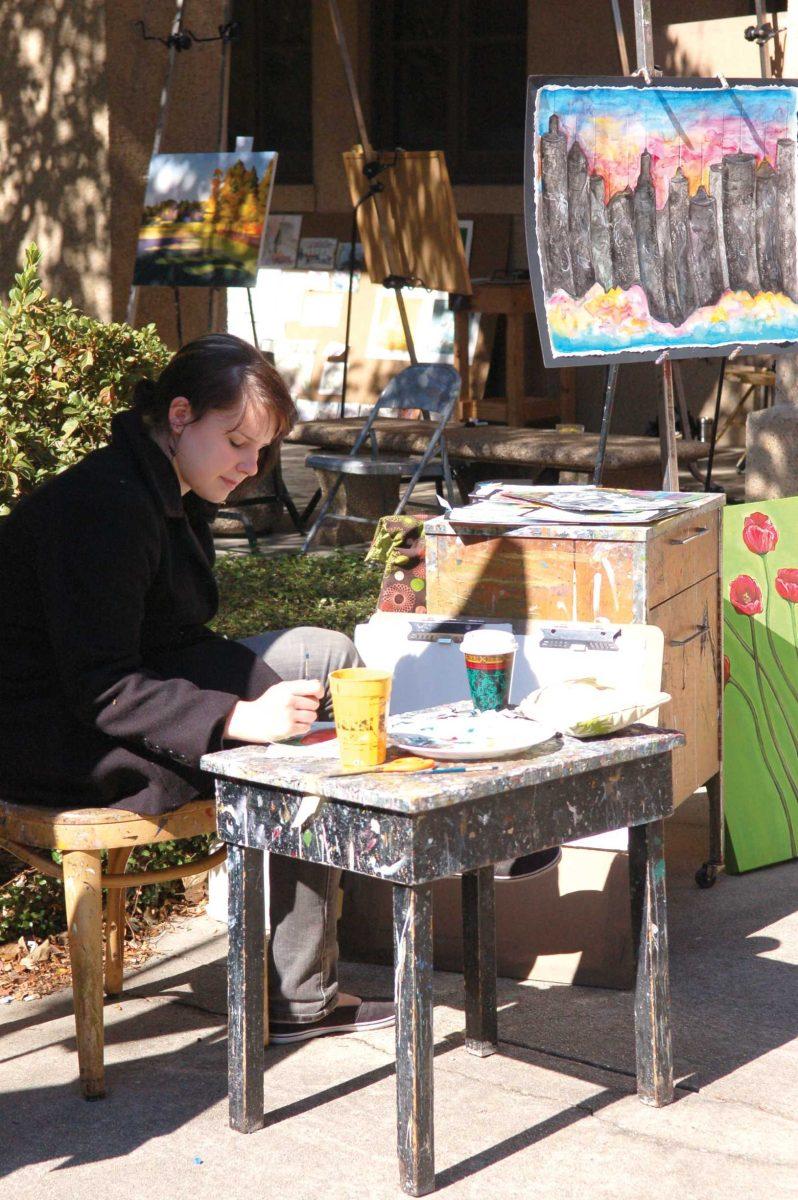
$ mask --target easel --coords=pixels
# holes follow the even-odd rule
[[[171,31],[167,43],[169,51],[166,72],[160,96],[156,127],[150,159],[159,153],[169,105],[172,77],[177,55],[182,47],[183,23],[185,12],[185,0],[177,0]],[[136,319],[139,289],[137,285],[131,284],[125,321],[129,325],[134,325]],[[179,297],[177,303],[178,329],[180,324]]]
[[[218,35],[200,38],[189,30],[183,30],[186,11],[186,0],[177,0],[170,35],[165,39],[148,34],[143,22],[137,22],[145,39],[161,41],[168,49],[167,68],[160,96],[156,127],[150,159],[159,154],[170,102],[173,71],[178,52],[190,49],[194,43],[220,41],[222,50],[220,68],[219,116],[217,144],[220,153],[225,149],[228,116],[230,52],[232,42],[239,32],[239,26],[231,20],[233,0],[226,0],[223,16]],[[139,286],[132,283],[125,318],[130,326],[136,321]],[[178,346],[182,345],[183,335],[179,288],[175,285],[173,292]],[[216,321],[217,288],[210,288],[208,302],[208,320],[209,330],[214,328]]]
[[[218,37],[200,38],[183,28],[187,0],[178,0],[169,37],[164,39],[169,51],[166,74],[162,88],[151,157],[159,154],[169,107],[173,71],[178,52],[189,48],[195,42],[221,40],[221,53],[219,84],[219,111],[217,146],[220,154],[226,149],[229,102],[229,88],[231,45],[239,30],[232,20],[232,0],[226,1]],[[296,530],[301,533],[313,506],[312,501],[300,515],[284,483],[279,456],[269,472],[273,488],[271,493],[237,501],[234,508],[220,510],[220,515],[233,515],[242,522],[250,548],[257,549],[256,535],[246,508],[276,501],[285,507]],[[217,323],[218,288],[210,288],[208,300],[208,322],[210,332]],[[139,289],[137,285],[131,285],[126,318],[129,324],[135,323]],[[179,288],[173,288],[178,345],[183,345],[183,335]],[[254,345],[259,349],[251,290],[246,288]],[[236,150],[252,150],[252,139],[237,139]],[[145,38],[150,38],[142,24],[142,33]]]
[[[767,11],[766,0],[755,0],[756,27],[751,27],[745,31],[746,40],[757,41],[759,49],[761,78],[766,80],[775,77],[767,44],[772,36],[777,48],[777,64],[776,77],[780,79],[782,70],[782,57],[779,51],[777,40],[779,33],[778,25],[771,27],[767,20]],[[710,445],[704,491],[710,491],[716,444],[718,439],[718,429],[725,376],[729,356],[721,358],[710,438]],[[743,456],[738,465],[738,470],[742,470]]]
[[[411,363],[418,363],[403,295],[404,287],[425,286],[433,290],[471,294],[471,285],[444,155],[439,151],[396,151],[391,154],[377,154],[368,136],[337,2],[329,0],[330,11],[361,144],[343,156],[353,208],[351,256],[354,260],[354,245],[358,226],[371,282],[394,290],[404,337]],[[344,415],[348,361],[353,266],[350,262],[350,283],[344,353],[336,359],[345,363],[340,412]],[[364,178],[368,186],[362,191]]]
[[[408,284],[395,271],[396,253],[393,241],[385,226],[379,195],[384,186],[375,178],[385,167],[379,164],[367,131],[337,0],[329,0],[329,9],[349,92],[359,136],[365,159],[364,173],[371,185],[364,199],[372,199],[380,228],[387,258],[391,267],[388,277],[395,281],[391,284],[394,288],[401,322],[411,364],[418,363],[402,290]],[[344,352],[344,384],[349,351],[348,340]],[[342,394],[342,411],[345,400],[345,385]],[[350,264],[350,281],[352,272]]]
[[[656,362],[662,366],[662,382],[658,406],[660,445],[663,474],[663,489],[670,491],[679,491],[678,464],[676,451],[675,403],[673,368],[669,353],[666,349]],[[634,73],[642,76],[647,83],[660,74],[654,62],[651,0],[634,0],[635,39],[637,67]],[[593,481],[595,486],[600,485],[603,472],[605,453],[614,404],[618,370],[617,363],[607,367],[604,402],[598,454]],[[611,0],[622,66],[627,59],[624,37],[617,0]],[[689,437],[687,414],[682,412],[683,433]]]

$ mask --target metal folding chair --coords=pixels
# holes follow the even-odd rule
[[[303,552],[307,552],[324,523],[331,520],[376,525],[376,519],[335,513],[330,510],[345,476],[394,476],[408,481],[394,513],[403,513],[419,480],[442,480],[450,506],[455,503],[452,475],[443,432],[456,406],[460,390],[460,375],[453,367],[445,364],[417,364],[407,368],[394,377],[383,390],[348,455],[312,454],[306,458],[306,466],[336,473],[336,477],[303,544]],[[384,409],[418,409],[424,413],[430,428],[430,439],[422,456],[381,457],[373,425]],[[370,444],[370,458],[359,454],[368,439]]]

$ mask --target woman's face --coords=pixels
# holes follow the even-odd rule
[[[189,401],[183,397],[176,397],[171,402],[169,416],[172,444],[177,446],[172,460],[180,481],[182,495],[190,491],[206,500],[219,504],[246,478],[257,473],[260,451],[274,440],[277,424],[274,414],[255,403],[242,402],[232,408],[208,410],[199,420],[193,420]]]

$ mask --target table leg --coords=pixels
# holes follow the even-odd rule
[[[264,1118],[264,851],[228,844],[228,899],[229,929],[228,962],[228,1068],[229,1118],[231,1127],[245,1134],[263,1127]]]
[[[397,1139],[401,1187],[415,1197],[434,1191],[433,1079],[432,971],[432,886],[407,887],[395,885],[393,901],[394,923],[397,1086]]]
[[[671,1043],[665,878],[665,864],[663,854],[663,821],[658,820],[648,824],[632,827],[629,831],[629,860],[632,913],[632,933],[637,955],[637,969],[635,1003],[635,1027],[638,1095],[643,1102],[660,1108],[673,1100],[673,1072]]]
[[[465,1045],[470,1053],[483,1057],[495,1053],[498,1047],[496,996],[496,967],[494,869],[492,865],[475,870],[462,872],[463,943],[466,1023]]]

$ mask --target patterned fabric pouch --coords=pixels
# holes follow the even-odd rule
[[[381,517],[365,560],[386,565],[377,606],[378,610],[409,613],[426,613],[426,574],[424,522],[437,514],[415,513],[411,515],[392,515]]]

